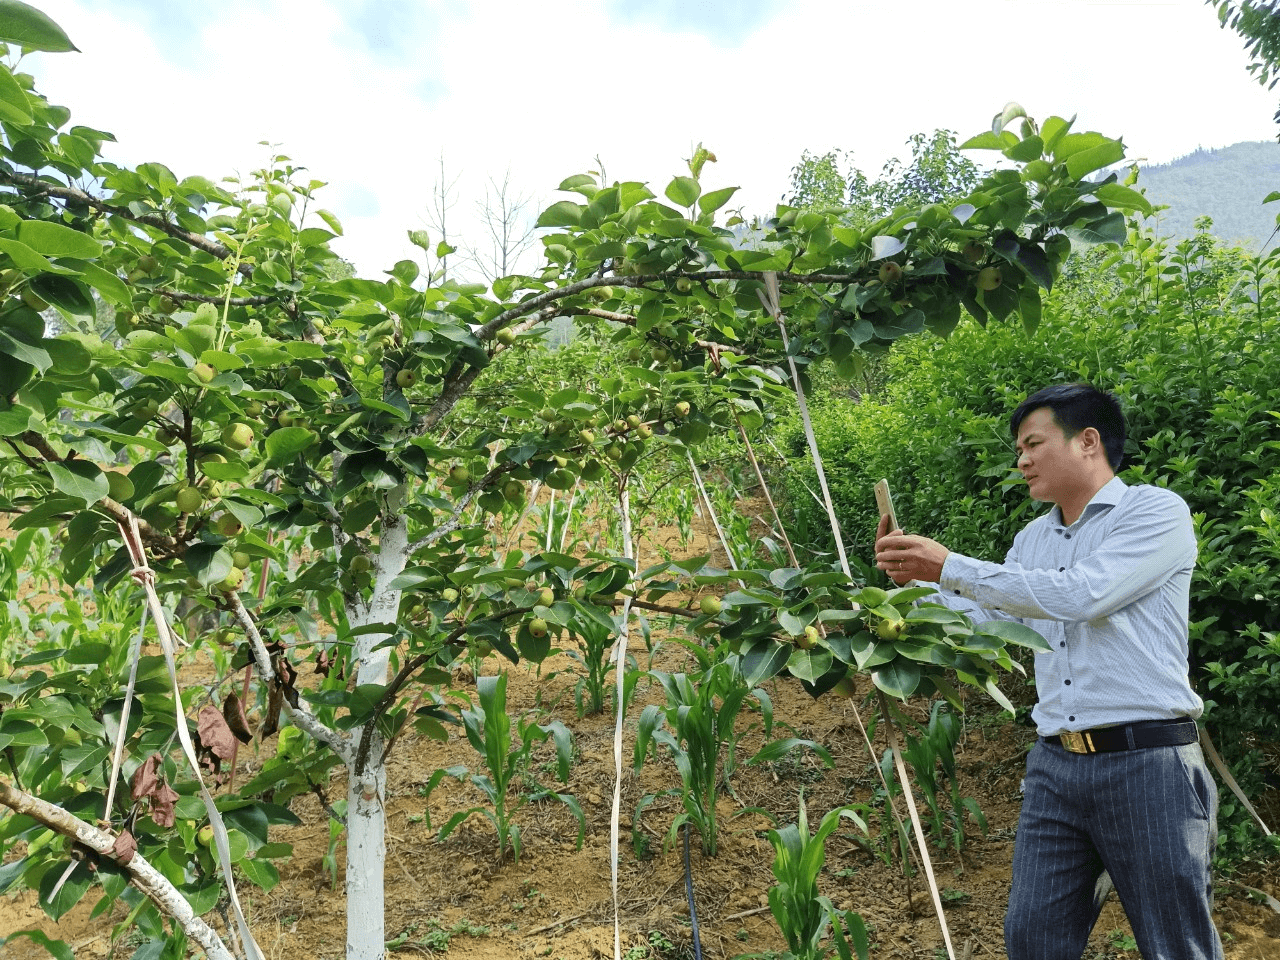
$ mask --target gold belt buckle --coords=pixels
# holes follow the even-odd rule
[[[1070,752],[1081,754],[1088,754],[1096,751],[1089,733],[1085,732],[1065,732],[1059,735],[1061,745]]]

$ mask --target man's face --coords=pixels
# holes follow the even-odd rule
[[[1084,461],[1077,441],[1080,435],[1068,439],[1056,421],[1051,408],[1043,407],[1030,412],[1020,424],[1016,446],[1018,454],[1017,467],[1027,483],[1029,494],[1033,500],[1062,504],[1064,497],[1080,482]]]

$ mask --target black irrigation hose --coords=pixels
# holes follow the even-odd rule
[[[702,960],[702,954],[690,863],[690,849],[689,840],[690,824],[686,821],[683,826],[683,860],[685,875],[686,894],[690,912],[692,939],[696,960]]]

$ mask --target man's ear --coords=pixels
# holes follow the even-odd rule
[[[1085,427],[1077,436],[1082,452],[1088,454],[1092,454],[1096,453],[1105,457],[1105,452],[1099,431],[1093,427]]]

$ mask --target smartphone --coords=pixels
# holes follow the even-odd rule
[[[889,531],[900,529],[894,508],[887,479],[881,479],[875,484],[874,489],[878,509],[881,516],[889,516]]]

